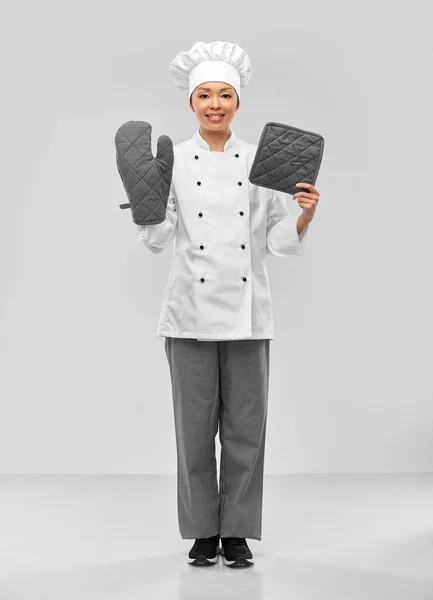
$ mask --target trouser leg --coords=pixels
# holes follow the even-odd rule
[[[241,537],[261,540],[264,465],[269,379],[270,339],[260,340],[240,340],[219,342],[219,354],[220,376],[219,380],[220,408],[220,425],[219,434],[221,446],[220,477],[220,537]]]
[[[167,338],[165,340],[165,350],[170,369],[175,427],[177,455],[177,497],[179,530],[182,538],[189,539],[208,537],[219,534],[219,513],[220,505],[217,478],[217,467],[215,453],[215,439],[218,429],[219,403],[218,342],[200,342],[191,338]]]

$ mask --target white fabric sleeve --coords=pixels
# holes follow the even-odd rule
[[[171,184],[167,205],[165,221],[157,224],[143,225],[136,225],[138,233],[138,240],[142,243],[154,253],[160,253],[169,245],[175,236],[177,229],[177,222],[176,201],[173,186]]]
[[[282,257],[293,255],[303,256],[305,254],[309,224],[305,227],[300,235],[298,236],[296,224],[298,216],[289,213],[286,204],[286,200],[290,195],[283,192],[272,190],[272,195],[269,200],[267,211],[267,248],[266,253]]]

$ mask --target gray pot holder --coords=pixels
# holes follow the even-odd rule
[[[249,181],[255,185],[287,193],[292,195],[301,191],[307,192],[306,188],[298,187],[294,184],[302,182],[309,183],[314,186],[317,178],[324,150],[324,138],[319,134],[276,122],[269,122],[265,124],[261,135],[256,153],[249,175]]]

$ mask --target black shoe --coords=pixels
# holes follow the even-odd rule
[[[193,565],[198,566],[209,566],[215,564],[217,561],[217,555],[220,551],[219,544],[219,534],[208,538],[200,538],[195,540],[195,542],[188,555],[188,562]]]
[[[220,552],[224,558],[225,565],[236,568],[249,567],[254,564],[253,555],[246,542],[245,538],[230,537],[226,538],[221,538],[222,547]]]

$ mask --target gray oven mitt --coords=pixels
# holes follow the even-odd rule
[[[300,182],[315,184],[321,164],[324,148],[324,138],[319,134],[276,122],[268,122],[264,126],[249,175],[249,181],[255,185],[287,193],[292,195],[301,191],[309,193],[306,188],[299,188],[295,185]]]
[[[165,220],[167,204],[171,185],[174,160],[173,142],[167,135],[160,136],[157,142],[157,154],[155,158],[152,153],[151,140],[152,127],[149,123],[142,121],[127,121],[116,131],[115,140],[117,167],[130,203],[119,204],[121,209],[131,208],[133,223],[140,225],[159,224]]]

